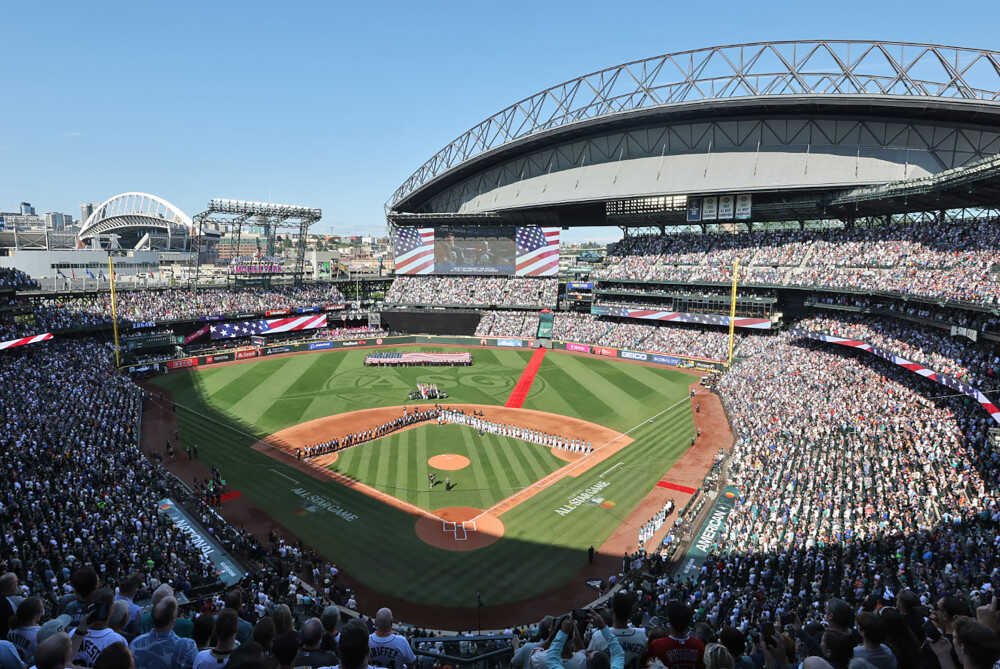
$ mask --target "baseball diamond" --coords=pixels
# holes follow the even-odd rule
[[[170,375],[154,382],[173,396],[182,441],[199,445],[202,459],[225,469],[229,483],[276,520],[327,555],[360,583],[419,606],[464,607],[477,590],[493,606],[531,599],[564,585],[587,564],[586,547],[603,544],[690,444],[694,429],[687,388],[696,378],[687,373],[568,354],[549,354],[544,360],[522,410],[502,407],[531,355],[526,350],[476,350],[474,367],[367,367],[362,364],[370,349],[273,358]],[[345,433],[341,414],[355,426],[371,426],[400,411],[400,391],[432,381],[451,390],[451,397],[441,405],[480,409],[491,419],[575,438],[589,434],[596,453],[571,460],[553,455],[556,449],[510,437],[479,433],[468,426],[423,424],[342,451],[324,466],[294,461],[295,446]],[[470,552],[426,543],[415,530],[415,518],[446,506],[490,510],[503,522],[501,540]],[[470,465],[457,471],[436,470],[437,481],[429,487],[430,459],[446,453],[468,458]],[[565,513],[566,504],[597,484],[603,499],[614,499],[614,509],[584,503]],[[348,521],[316,506],[302,506],[303,490],[328,500],[357,517]],[[359,417],[361,407],[377,408],[379,416]],[[608,472],[604,454],[613,454],[616,467]],[[269,450],[284,449],[286,456],[277,460]],[[405,554],[409,569],[399,569],[398,560]],[[273,448],[250,448],[262,440]]]

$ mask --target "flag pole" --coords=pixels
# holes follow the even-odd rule
[[[729,329],[729,347],[727,367],[731,366],[733,355],[736,305],[737,286],[738,280],[738,259],[735,259],[733,269],[733,278],[731,294],[730,316]]]
[[[116,363],[116,367],[120,366],[120,360],[119,341],[116,308],[115,277],[111,255],[109,251],[108,260],[109,268],[110,288],[114,338]]]

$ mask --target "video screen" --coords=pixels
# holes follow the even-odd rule
[[[515,273],[515,226],[464,226],[460,228],[438,227],[435,236],[435,258],[434,273],[439,274],[462,274],[505,275]]]

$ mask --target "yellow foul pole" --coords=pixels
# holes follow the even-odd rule
[[[734,339],[736,301],[738,278],[738,259],[734,260],[733,277],[731,296],[729,331],[729,349],[727,366],[731,366],[733,357]]]
[[[109,268],[110,288],[112,312],[116,362],[116,367],[120,365],[119,338],[118,333],[116,310],[115,276],[111,256],[109,252],[108,260]]]

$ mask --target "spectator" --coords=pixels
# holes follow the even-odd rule
[[[178,609],[177,599],[170,595],[161,599],[154,605],[152,613],[153,630],[136,638],[130,646],[138,669],[169,669],[173,668],[190,669],[199,651],[193,639],[180,637],[173,631]]]
[[[339,642],[339,636],[338,628],[340,620],[340,610],[335,606],[327,606],[322,610],[321,620],[324,630],[322,645],[322,650],[329,652],[337,653],[337,645]]]
[[[343,626],[338,643],[340,651],[340,669],[366,669],[369,665],[369,661],[371,650],[370,638],[368,630],[359,620],[350,620]]]
[[[525,669],[528,665],[528,661],[534,650],[542,645],[549,636],[552,630],[552,626],[555,621],[552,616],[545,616],[539,621],[534,641],[523,643],[515,652],[511,660],[511,666],[515,669]]]
[[[299,651],[299,639],[297,633],[291,629],[278,635],[274,642],[274,655],[278,663],[279,669],[292,669]]]
[[[18,575],[12,572],[8,572],[0,576],[0,638],[6,638],[9,628],[9,623],[11,618],[17,609],[20,602],[20,597],[18,597]]]
[[[612,626],[609,633],[617,638],[625,654],[625,666],[631,669],[638,667],[640,660],[646,652],[649,644],[646,634],[646,630],[642,627],[634,628],[629,623],[632,613],[634,601],[633,597],[628,591],[618,590],[612,600]],[[603,634],[594,634],[587,650],[592,651],[603,651],[608,648]]]
[[[124,642],[116,642],[102,650],[94,666],[94,669],[135,669],[134,659],[126,643]],[[127,606],[126,613],[123,622],[127,622]]]
[[[416,658],[410,645],[406,638],[392,631],[392,613],[390,609],[382,607],[375,615],[375,630],[369,637],[371,661],[379,666],[390,667],[401,669],[406,665],[414,662]]]
[[[220,669],[226,665],[238,644],[236,640],[238,631],[238,617],[235,610],[228,608],[220,612],[215,620],[214,631],[215,644],[211,648],[200,650],[193,663],[193,669]]]
[[[75,649],[74,644],[69,635],[63,631],[59,631],[48,636],[40,641],[36,652],[35,661],[37,669],[64,669],[73,665],[73,658]],[[8,667],[4,665],[4,669]]]
[[[212,613],[205,612],[200,614],[195,617],[193,622],[192,637],[200,653],[210,648],[212,640],[216,635],[216,619]]]
[[[135,595],[142,584],[142,578],[136,574],[130,574],[119,584],[117,600],[126,602],[128,606],[128,617],[125,636],[133,638],[140,633],[140,626],[141,610],[134,600]]]
[[[857,625],[863,641],[861,645],[855,647],[853,652],[854,658],[861,658],[879,669],[896,669],[897,661],[890,648],[884,643],[886,636],[884,621],[878,615],[866,611],[857,616]]]
[[[685,603],[673,599],[667,605],[667,618],[669,626],[669,636],[656,639],[650,642],[647,653],[649,657],[658,659],[669,669],[694,669],[703,667],[705,646],[703,642],[687,634],[692,622],[692,611]]]
[[[42,600],[37,597],[28,597],[18,604],[16,613],[11,619],[8,638],[17,649],[24,663],[30,666],[34,663],[34,657],[37,646],[37,636],[40,629],[40,623],[44,610]]]
[[[102,588],[97,590],[89,597],[90,603],[73,634],[84,636],[73,662],[77,665],[85,667],[93,667],[98,657],[103,650],[112,644],[120,642],[128,645],[126,639],[108,626],[108,620],[114,600],[114,592],[109,588]]]
[[[127,639],[126,628],[129,621],[129,608],[127,602],[120,600],[115,600],[112,605],[108,620],[108,626],[115,632]]]
[[[324,630],[321,620],[317,618],[310,618],[303,623],[301,631],[302,641],[301,649],[295,661],[295,666],[304,666],[315,667],[336,665],[339,661],[336,654],[322,649]]]

